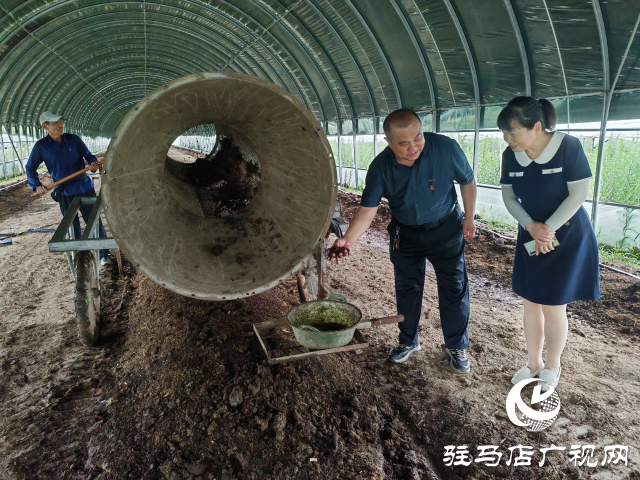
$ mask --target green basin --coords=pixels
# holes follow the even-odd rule
[[[292,327],[295,336],[300,344],[310,349],[317,350],[333,348],[344,346],[351,341],[357,325],[362,320],[362,312],[352,304],[328,300],[317,300],[294,306],[285,316],[286,320]]]

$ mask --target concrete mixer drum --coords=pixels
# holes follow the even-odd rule
[[[151,92],[130,111],[117,128],[106,155],[102,189],[107,219],[114,238],[130,260],[148,277],[180,294],[208,300],[225,300],[244,297],[266,290],[307,264],[310,257],[322,242],[331,221],[337,193],[336,170],[330,146],[318,121],[300,102],[283,89],[257,77],[227,72],[207,72],[179,78]],[[187,165],[166,156],[173,142],[183,132],[203,124],[214,124],[217,137],[216,147],[207,157]]]

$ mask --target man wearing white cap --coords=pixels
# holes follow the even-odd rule
[[[76,134],[64,133],[64,120],[62,116],[48,111],[40,115],[40,123],[49,135],[39,140],[34,146],[25,168],[28,182],[32,189],[41,194],[49,192],[41,183],[38,177],[37,168],[44,162],[53,180],[57,181],[85,168],[85,159],[93,171],[97,171],[97,165],[91,165],[98,161],[83,142]],[[61,213],[65,214],[75,196],[90,197],[96,197],[93,183],[86,173],[74,178],[55,188],[51,194],[52,198],[60,203]],[[81,238],[80,220],[76,214],[73,224],[75,238]],[[92,209],[90,205],[80,206],[80,211],[86,223],[89,218]],[[109,264],[109,250],[100,250],[101,265]],[[99,219],[99,236],[106,239],[106,233],[101,221]]]

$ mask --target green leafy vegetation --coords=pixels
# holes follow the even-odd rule
[[[640,267],[640,253],[637,249],[633,250],[629,248],[614,248],[603,245],[599,245],[599,249],[600,261],[606,261],[636,268]]]
[[[12,176],[8,176],[4,178],[0,179],[0,188],[4,185],[10,184],[12,183],[21,181],[26,179],[26,175],[20,170],[19,174]],[[37,170],[39,172],[46,172],[46,167],[43,163]],[[20,168],[16,163],[16,170]],[[0,171],[2,170],[0,167]],[[0,166],[1,168],[1,163]]]
[[[600,201],[640,206],[640,138],[623,138],[614,135],[605,142],[604,152],[602,178],[600,196]],[[592,172],[595,178],[598,150],[598,139],[591,137],[581,138]],[[590,198],[591,199],[595,180],[591,180]]]
[[[294,326],[308,325],[320,328],[332,325],[342,328],[352,326],[360,320],[354,307],[348,304],[330,301],[317,302],[299,305],[292,314],[290,320]]]

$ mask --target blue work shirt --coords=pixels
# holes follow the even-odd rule
[[[69,133],[63,133],[60,143],[55,142],[49,135],[37,141],[32,151],[25,168],[29,185],[35,191],[36,187],[42,185],[38,177],[37,170],[44,161],[48,171],[55,182],[85,168],[84,159],[90,164],[98,161],[79,137]],[[72,180],[63,184],[61,194],[68,196],[80,195],[94,188],[93,181],[86,175],[83,179],[76,181]]]
[[[362,207],[377,207],[383,196],[388,199],[393,217],[404,225],[420,225],[433,222],[445,216],[451,209],[457,200],[454,181],[462,185],[470,184],[474,179],[473,172],[462,150],[456,141],[443,135],[424,132],[425,143],[421,154],[412,167],[405,166],[398,163],[391,149],[387,147],[374,159],[369,168],[361,201]]]

